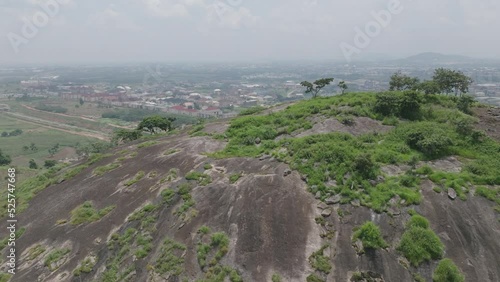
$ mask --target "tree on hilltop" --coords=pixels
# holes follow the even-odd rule
[[[415,88],[419,83],[419,79],[416,77],[411,77],[402,73],[403,72],[399,71],[397,72],[391,76],[390,81],[390,86],[389,90],[391,91],[395,91],[410,90]]]
[[[344,94],[348,88],[347,83],[346,85],[345,81],[340,81],[338,84],[338,86],[341,90],[341,94]]]
[[[442,92],[449,93],[454,92],[456,97],[459,93],[463,94],[468,92],[470,86],[473,82],[472,78],[467,76],[462,72],[449,69],[441,68],[437,68],[434,73],[433,79],[437,84]]]
[[[140,122],[137,128],[137,130],[145,130],[153,134],[157,133],[158,129],[162,131],[170,131],[172,128],[172,122],[175,121],[175,118],[168,118],[157,115],[153,116],[151,116],[144,119]]]
[[[305,93],[307,94],[311,93],[313,98],[316,98],[321,90],[332,82],[333,82],[334,78],[323,78],[317,80],[312,83],[307,81],[304,81],[300,83],[301,86],[306,87],[306,89]]]

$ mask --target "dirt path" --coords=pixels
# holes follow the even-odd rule
[[[66,117],[77,118],[84,120],[93,122],[97,122],[97,121],[93,119],[80,116],[77,116],[60,113],[55,113],[43,111],[39,110],[24,104],[20,104],[25,108],[34,111],[56,115],[62,116]],[[129,127],[111,124],[110,123],[106,123],[106,125],[113,126],[111,127],[126,129],[130,129]]]
[[[96,133],[88,132],[81,132],[75,131],[68,129],[64,129],[56,126],[48,125],[41,120],[42,119],[37,119],[32,117],[24,116],[18,114],[10,113],[5,113],[10,117],[28,123],[32,124],[46,128],[57,130],[76,135],[87,137],[94,138],[104,141],[110,141],[110,138],[104,135]]]

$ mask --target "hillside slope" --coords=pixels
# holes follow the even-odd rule
[[[442,259],[449,258],[467,281],[500,281],[500,208],[500,179],[497,175],[500,144],[473,129],[478,120],[456,110],[457,101],[446,97],[418,97],[412,109],[418,109],[418,116],[408,116],[408,109],[387,113],[380,112],[381,95],[357,93],[337,97],[316,99],[232,120],[216,122],[150,141],[124,145],[84,166],[66,168],[54,177],[57,183],[39,191],[17,219],[26,230],[17,241],[19,262],[18,271],[11,281],[328,281],[431,281],[441,267]],[[380,232],[364,232],[370,228],[365,222],[373,222]],[[408,99],[409,93],[391,93],[390,97]],[[0,238],[6,237],[6,223],[2,222]],[[422,234],[422,239],[411,234]],[[401,106],[400,102],[389,107]]]

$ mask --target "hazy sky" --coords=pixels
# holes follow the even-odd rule
[[[91,0],[0,0],[0,63],[22,63],[113,62],[209,60],[213,61],[254,60],[273,60],[344,59],[340,44],[344,42],[358,49],[359,56],[366,57],[375,54],[387,54],[393,56],[405,56],[427,51],[483,57],[500,57],[500,15],[500,0],[303,0]],[[392,13],[390,22],[363,46],[355,45],[356,26],[363,31],[369,22],[374,20],[373,12]],[[387,8],[392,1],[400,2],[397,14]],[[40,6],[51,2],[53,8],[48,10]]]

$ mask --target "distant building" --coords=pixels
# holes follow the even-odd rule
[[[195,109],[189,109],[183,106],[179,105],[177,106],[175,106],[168,108],[168,112],[174,113],[177,114],[193,116],[198,116],[198,113],[199,111]]]
[[[199,117],[204,118],[219,117],[222,115],[222,111],[218,108],[212,107],[208,107],[208,108],[201,110],[198,115]]]

